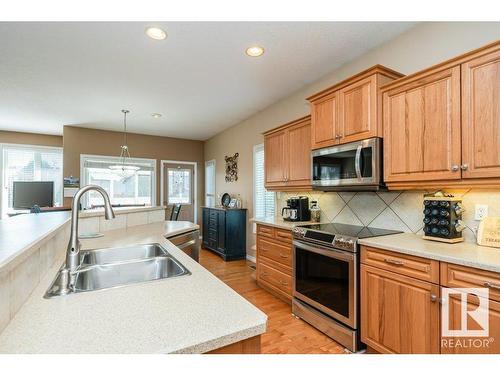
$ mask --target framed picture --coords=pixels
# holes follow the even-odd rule
[[[236,208],[237,206],[237,200],[235,198],[231,198],[230,202],[228,206],[230,208]]]

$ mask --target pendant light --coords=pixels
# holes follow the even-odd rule
[[[119,163],[114,165],[110,165],[109,169],[113,171],[122,178],[127,178],[132,176],[136,174],[140,167],[132,164],[130,161],[131,158],[130,155],[127,142],[127,124],[126,122],[127,114],[131,111],[123,109],[121,112],[124,114],[124,141],[122,147],[121,145],[120,159]]]

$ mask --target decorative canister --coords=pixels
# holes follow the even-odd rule
[[[316,222],[320,222],[321,215],[321,211],[320,209],[317,201],[311,201],[311,209],[310,207],[311,215],[311,221]]]

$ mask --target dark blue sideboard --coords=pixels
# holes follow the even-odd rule
[[[202,225],[203,247],[212,251],[219,255],[226,261],[231,260],[246,259],[246,209],[235,209],[219,207],[202,207],[203,212],[202,219]]]

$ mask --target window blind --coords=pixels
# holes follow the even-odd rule
[[[275,193],[266,191],[265,186],[264,157],[265,157],[263,144],[254,146],[254,217],[266,217],[275,215]]]
[[[1,192],[2,208],[2,216],[4,216],[9,212],[13,212],[13,181],[54,181],[54,205],[58,206],[62,205],[63,182],[63,156],[61,148],[56,148],[29,146],[3,145],[1,148],[3,159],[2,172],[3,188]]]

